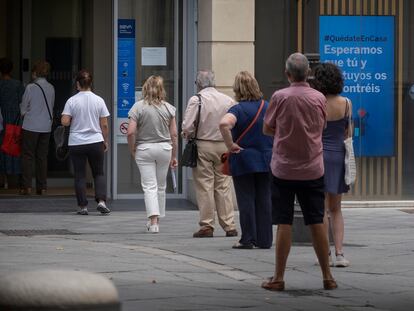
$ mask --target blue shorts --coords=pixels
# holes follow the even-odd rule
[[[294,214],[294,201],[296,196],[300,205],[304,218],[305,225],[319,224],[323,223],[324,213],[324,201],[325,197],[324,188],[324,176],[314,180],[284,180],[273,176],[272,185],[272,216],[274,225],[283,224],[288,224],[292,226]]]

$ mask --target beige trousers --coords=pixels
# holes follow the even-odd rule
[[[205,141],[197,141],[198,149],[198,156],[197,167],[192,169],[196,193],[197,203],[200,213],[200,218],[199,225],[202,227],[209,227],[214,229],[215,217],[215,211],[217,211],[218,220],[220,225],[226,232],[235,229],[234,216],[234,208],[231,189],[231,177],[221,174],[221,165],[220,155],[228,150],[223,142]]]

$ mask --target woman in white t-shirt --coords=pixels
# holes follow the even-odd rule
[[[109,112],[103,99],[95,94],[91,91],[92,81],[92,76],[87,70],[81,70],[76,77],[77,94],[68,99],[62,113],[61,123],[65,126],[70,126],[69,143],[69,154],[73,163],[75,178],[75,188],[77,200],[79,208],[78,214],[84,215],[88,215],[87,207],[88,203],[86,195],[86,162],[88,161],[93,175],[95,188],[95,199],[98,204],[97,209],[100,213],[105,214],[111,213],[109,209],[106,205],[106,179],[104,173],[104,154],[108,149],[108,122]]]
[[[143,85],[143,99],[135,103],[129,112],[128,141],[129,148],[132,156],[135,160],[139,169],[141,177],[141,184],[144,191],[145,204],[148,219],[147,226],[148,232],[155,233],[159,233],[159,217],[164,217],[165,213],[166,179],[169,167],[173,168],[177,167],[176,151],[177,149],[177,134],[175,114],[176,108],[165,101],[166,95],[162,78],[158,76],[150,76]]]

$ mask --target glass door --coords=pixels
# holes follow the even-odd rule
[[[47,60],[51,65],[51,72],[47,79],[55,87],[55,100],[53,112],[53,119],[52,132],[60,123],[61,113],[68,98],[75,93],[74,76],[81,67],[90,67],[92,60],[90,42],[86,42],[85,37],[92,35],[92,28],[87,25],[88,17],[91,13],[93,0],[63,0],[59,1],[49,0],[24,0],[20,1],[6,0],[1,2],[1,15],[5,14],[2,25],[6,27],[1,32],[5,44],[2,48],[2,57],[7,57],[13,60],[15,70],[13,74],[14,78],[18,79],[25,85],[31,82],[31,68],[36,60]],[[48,157],[48,193],[59,195],[73,193],[73,181],[70,160],[60,161],[56,160],[54,142],[51,135]]]
[[[163,77],[167,95],[167,101],[177,108],[177,126],[181,122],[182,108],[182,69],[181,60],[182,50],[180,46],[182,39],[182,1],[174,0],[119,0],[115,2],[117,19],[115,23],[115,62],[116,72],[114,86],[115,90],[114,123],[114,198],[137,198],[142,197],[142,191],[139,171],[134,160],[130,155],[125,134],[128,122],[127,115],[129,110],[135,102],[141,98],[142,85],[150,75],[159,75]],[[182,193],[182,176],[180,167],[175,172],[177,188],[173,188],[173,179],[170,171],[167,178],[167,192],[170,197],[179,197]]]

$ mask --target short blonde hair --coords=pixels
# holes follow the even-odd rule
[[[241,71],[236,75],[235,80],[233,85],[233,89],[235,96],[236,101],[253,101],[260,100],[263,95],[258,84],[257,80],[247,71]]]
[[[142,91],[144,100],[149,104],[159,104],[164,100],[166,99],[166,92],[163,83],[163,79],[161,76],[157,76],[151,75],[145,82]]]
[[[37,60],[33,65],[32,69],[32,73],[35,73],[37,77],[47,77],[50,71],[50,64],[47,62],[43,60]]]

